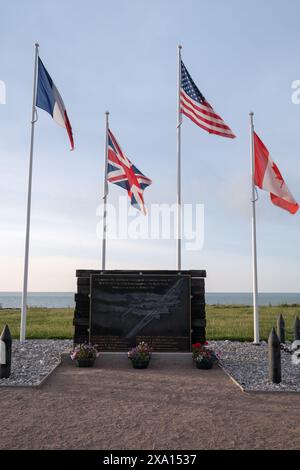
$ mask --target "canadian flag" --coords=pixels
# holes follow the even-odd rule
[[[254,179],[255,185],[261,189],[269,192],[273,204],[282,208],[288,211],[292,214],[296,214],[299,208],[298,204],[289,190],[277,166],[273,161],[267,149],[256,133],[254,131],[254,145],[255,167],[255,172]]]

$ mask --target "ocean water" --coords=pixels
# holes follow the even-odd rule
[[[63,308],[64,307],[74,307],[74,293],[70,292],[32,292],[28,294],[28,305],[32,306],[41,307]],[[210,305],[214,304],[231,305],[252,305],[252,293],[206,293],[206,302]],[[296,304],[300,304],[300,293],[261,293],[259,296],[259,305],[265,305]],[[0,292],[0,306],[3,308],[20,308],[22,295],[20,292]]]
[[[220,304],[225,305],[253,305],[253,293],[206,293],[206,303],[210,305]],[[273,306],[285,304],[293,305],[294,304],[300,304],[300,293],[259,293],[258,296],[259,305],[264,306],[273,305]]]
[[[40,307],[63,308],[66,307],[74,307],[75,304],[74,299],[74,293],[70,292],[29,292],[27,299],[27,303],[29,306]],[[22,299],[22,292],[0,292],[0,305],[4,308],[20,308]]]

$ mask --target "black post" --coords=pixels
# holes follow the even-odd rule
[[[282,314],[278,317],[277,324],[277,333],[280,343],[283,344],[285,343],[285,322],[283,317]]]
[[[12,339],[10,331],[8,326],[6,325],[4,328],[0,338],[0,342],[1,341],[4,343],[5,347],[5,364],[0,364],[0,379],[7,378],[9,378],[11,373],[11,365],[12,343]]]
[[[281,381],[281,345],[278,337],[276,333],[275,328],[273,328],[270,334],[268,342],[269,356],[269,379],[272,383],[279,384]]]
[[[295,319],[294,328],[294,341],[299,341],[300,339],[300,321],[298,315]]]

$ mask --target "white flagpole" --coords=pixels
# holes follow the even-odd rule
[[[254,114],[253,111],[250,115],[250,145],[251,167],[252,198],[251,202],[252,204],[252,247],[253,281],[253,306],[254,328],[254,344],[260,345],[259,317],[258,296],[258,287],[257,264],[257,251],[256,228],[256,208],[257,194],[255,188],[255,177],[254,179],[255,171],[254,146]]]
[[[33,100],[32,107],[31,130],[30,156],[29,163],[28,189],[27,200],[27,207],[26,230],[25,250],[24,269],[23,287],[22,300],[21,319],[20,336],[20,341],[24,342],[26,338],[26,327],[27,305],[28,272],[29,251],[30,229],[31,202],[32,182],[33,155],[34,145],[34,134],[36,119],[36,105],[37,83],[37,71],[39,48],[39,44],[35,43],[35,48],[34,75],[33,86]]]
[[[181,271],[181,249],[182,227],[182,219],[181,196],[181,134],[182,116],[180,103],[181,83],[181,54],[182,46],[178,44],[178,101],[177,124],[177,235],[178,239],[177,244],[177,269]]]
[[[105,159],[104,182],[104,192],[103,199],[104,203],[103,214],[103,227],[102,250],[102,270],[106,270],[106,243],[107,227],[106,223],[107,219],[107,207],[108,185],[107,177],[108,165],[108,140],[109,118],[109,113],[107,110],[105,113]]]

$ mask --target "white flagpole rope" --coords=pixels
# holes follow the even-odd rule
[[[106,270],[106,246],[107,224],[107,207],[108,185],[107,177],[108,167],[108,140],[109,118],[109,113],[110,112],[106,111],[105,116],[105,159],[104,182],[104,187],[103,191],[104,191],[103,199],[104,203],[103,212],[103,228],[102,249],[102,270]]]
[[[255,171],[254,146],[254,113],[250,113],[250,145],[251,167],[252,196],[251,202],[252,204],[252,258],[253,280],[253,308],[254,330],[254,344],[260,345],[259,317],[258,294],[258,286],[257,263],[257,250],[256,227],[256,203],[258,199],[255,184],[255,177],[254,179]]]
[[[28,273],[29,253],[30,227],[31,205],[32,179],[33,158],[34,142],[34,136],[35,124],[37,120],[36,104],[37,84],[37,71],[39,48],[39,44],[35,43],[35,48],[34,75],[33,86],[33,102],[32,107],[31,130],[30,156],[29,163],[28,189],[27,200],[27,207],[26,230],[25,248],[24,271],[23,286],[22,299],[21,316],[20,337],[20,341],[24,342],[26,338],[26,328],[27,306]]]
[[[177,235],[178,239],[177,244],[177,269],[181,271],[181,249],[182,227],[182,219],[181,196],[181,134],[182,116],[180,103],[181,83],[181,54],[182,46],[178,44],[178,103],[177,126]]]

